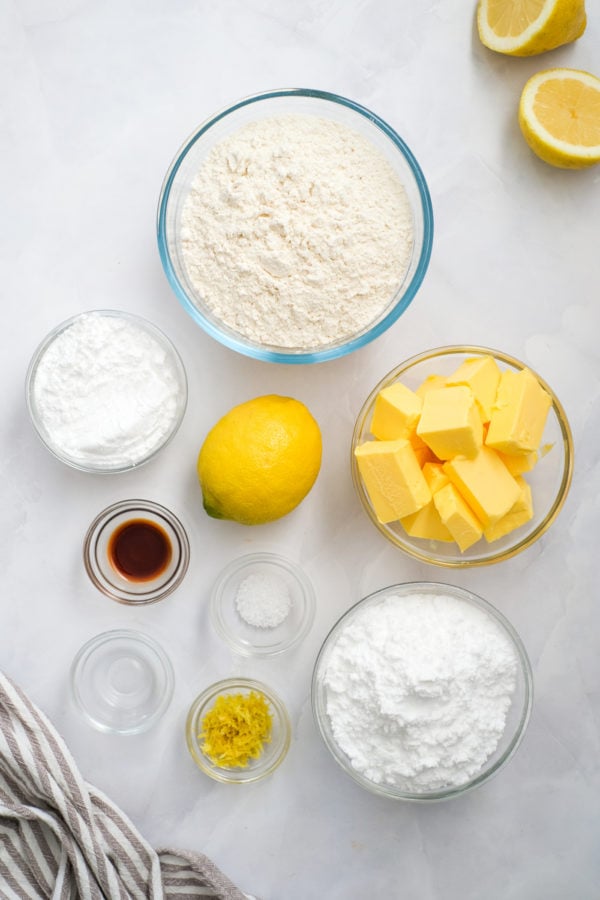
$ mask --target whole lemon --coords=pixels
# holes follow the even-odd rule
[[[266,394],[234,407],[214,425],[204,441],[198,457],[197,468],[205,510],[210,516],[232,520],[249,525],[265,523],[282,517],[295,508],[312,488],[320,469],[322,444],[319,426],[305,405],[294,398]]]

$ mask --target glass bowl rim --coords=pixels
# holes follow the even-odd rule
[[[79,648],[72,661],[69,673],[71,691],[76,707],[83,716],[94,728],[105,733],[126,736],[140,734],[150,729],[165,713],[171,701],[174,692],[175,676],[171,659],[160,643],[152,636],[144,632],[129,628],[117,628],[98,633],[91,637]],[[77,680],[81,667],[93,651],[104,645],[120,638],[124,638],[149,647],[160,664],[165,680],[161,699],[155,710],[140,724],[127,728],[116,728],[106,724],[92,715],[82,700]]]
[[[574,442],[570,425],[565,410],[553,389],[532,367],[508,353],[480,345],[465,345],[444,346],[425,351],[409,358],[395,367],[380,379],[361,406],[356,418],[351,441],[350,454],[350,467],[354,487],[363,508],[380,533],[396,547],[419,561],[445,568],[465,569],[489,565],[507,560],[529,547],[546,532],[557,518],[565,503],[572,480],[574,467]],[[408,540],[402,541],[379,523],[370,505],[366,501],[354,454],[365,418],[382,388],[392,383],[415,365],[432,359],[453,355],[488,355],[518,370],[529,369],[552,399],[552,407],[561,433],[563,462],[560,486],[547,514],[534,529],[515,543],[501,551],[492,551],[477,559],[457,556],[453,558],[434,557],[423,552]]]
[[[187,531],[179,517],[168,508],[157,502],[138,498],[118,501],[102,509],[95,517],[87,529],[83,544],[83,559],[85,570],[93,585],[108,598],[124,605],[132,607],[150,605],[166,598],[180,586],[188,570],[191,556],[190,543]],[[128,599],[112,590],[99,580],[90,563],[92,551],[105,525],[95,534],[102,521],[128,511],[135,512],[149,512],[160,516],[166,520],[176,533],[179,540],[180,560],[168,585],[164,590],[160,590],[156,596],[149,597],[143,593],[130,595],[135,599]]]
[[[236,557],[224,566],[218,575],[211,590],[209,609],[211,621],[216,632],[229,646],[242,656],[265,658],[278,655],[296,646],[308,633],[313,623],[316,610],[316,597],[313,584],[298,563],[280,554],[270,551],[259,551]],[[293,576],[301,588],[305,605],[304,614],[298,629],[291,637],[263,650],[252,645],[241,643],[226,626],[220,611],[220,605],[227,582],[232,575],[250,565],[265,562],[284,569]]]
[[[369,343],[387,330],[409,306],[421,286],[430,262],[433,239],[433,208],[429,189],[423,172],[412,151],[396,131],[375,113],[355,101],[332,92],[303,88],[281,88],[249,95],[215,113],[203,121],[181,145],[170,165],[164,178],[159,197],[157,213],[157,236],[160,259],[168,281],[179,302],[195,322],[210,336],[228,348],[255,359],[277,363],[298,364],[322,362],[344,356]],[[400,299],[396,300],[383,318],[356,337],[334,346],[315,350],[294,351],[274,350],[222,331],[191,302],[178,277],[171,260],[166,232],[166,216],[174,180],[186,156],[195,143],[217,122],[245,107],[263,101],[282,97],[298,97],[329,102],[349,109],[366,119],[387,137],[404,158],[414,179],[418,191],[423,219],[423,238],[416,268]]]
[[[188,398],[188,383],[186,370],[182,359],[177,349],[171,340],[161,328],[148,319],[135,313],[111,308],[94,308],[74,314],[53,327],[37,345],[28,364],[25,380],[25,396],[28,413],[37,435],[48,451],[58,460],[76,470],[90,474],[107,475],[119,474],[137,468],[153,459],[158,453],[171,442],[181,425],[187,408]],[[142,330],[154,337],[157,341],[170,355],[177,373],[181,395],[180,407],[173,421],[173,425],[159,444],[135,462],[117,466],[103,467],[85,463],[71,458],[48,440],[40,426],[33,399],[33,388],[38,367],[46,351],[59,336],[80,319],[89,316],[121,318],[139,326]]]
[[[441,582],[417,581],[399,583],[378,589],[360,599],[345,611],[332,626],[323,641],[316,657],[311,680],[311,704],[314,720],[322,740],[337,765],[358,784],[372,793],[391,799],[421,803],[444,801],[468,792],[490,780],[512,759],[524,737],[530,718],[533,704],[534,686],[532,666],[525,646],[520,636],[508,618],[491,603],[468,589]],[[462,785],[426,792],[414,792],[396,791],[391,787],[375,783],[344,763],[339,755],[343,753],[328,736],[323,724],[327,714],[325,708],[321,713],[317,707],[324,692],[320,679],[320,667],[333,640],[345,624],[360,612],[360,608],[372,605],[398,590],[404,596],[424,592],[451,595],[472,605],[490,616],[508,637],[515,652],[523,682],[523,703],[518,724],[510,741],[503,752],[494,763],[488,764],[477,774]]]
[[[185,732],[186,744],[190,755],[195,763],[202,772],[217,781],[230,784],[246,784],[256,782],[266,777],[276,770],[283,761],[291,745],[292,729],[291,722],[286,705],[277,692],[258,679],[242,676],[232,676],[212,683],[197,695],[190,705],[185,724]],[[237,689],[260,692],[266,698],[282,730],[281,747],[269,762],[246,770],[220,767],[208,762],[199,745],[193,727],[201,710],[222,693],[232,693]],[[239,777],[231,777],[231,772],[239,772]]]

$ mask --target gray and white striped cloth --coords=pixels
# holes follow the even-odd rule
[[[84,781],[67,747],[47,718],[7,676],[0,672],[0,897],[4,900],[141,900],[193,900],[204,897],[226,900],[243,900],[247,898],[206,856],[173,850],[153,850],[139,834],[129,820],[107,797]]]

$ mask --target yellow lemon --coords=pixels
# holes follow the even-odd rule
[[[539,54],[575,40],[583,34],[586,26],[585,0],[479,0],[477,11],[477,23],[479,35],[483,44],[494,51],[508,55],[521,56],[529,56]]]
[[[600,79],[586,72],[565,68],[555,68],[538,73],[528,80],[522,92],[519,107],[519,123],[525,139],[531,148],[542,160],[556,167],[577,169],[591,166],[600,162]]]
[[[319,426],[305,405],[292,398],[275,395],[258,397],[234,407],[218,421],[208,434],[199,453],[197,468],[206,513],[214,517],[234,520],[247,525],[261,524],[280,518],[295,508],[312,488],[320,469],[322,446]]]

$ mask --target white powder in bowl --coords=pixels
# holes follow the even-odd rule
[[[341,628],[328,659],[324,674],[326,709],[336,743],[349,758],[354,769],[376,784],[388,784],[407,792],[424,792],[463,784],[479,772],[497,748],[503,734],[516,683],[517,661],[513,646],[505,632],[488,614],[468,603],[446,595],[417,594],[406,596],[389,595],[378,604],[365,607]]]
[[[237,591],[235,600],[237,609],[243,620],[249,625],[260,628],[274,628],[283,623],[289,614],[291,607],[291,597],[285,581],[280,577],[272,573],[256,572],[248,575],[241,581]]]
[[[109,471],[136,465],[147,457],[166,440],[178,423],[185,401],[185,388],[173,355],[156,336],[134,318],[93,312],[80,315],[47,346],[34,371],[31,389],[31,404],[43,439],[59,453],[78,465]]]
[[[345,125],[311,115],[287,115],[250,123],[216,145],[199,169],[183,207],[180,234],[183,262],[192,287],[216,318],[249,340],[283,348],[315,349],[353,337],[375,322],[389,306],[409,266],[413,245],[413,215],[404,187],[391,165],[371,142]]]

